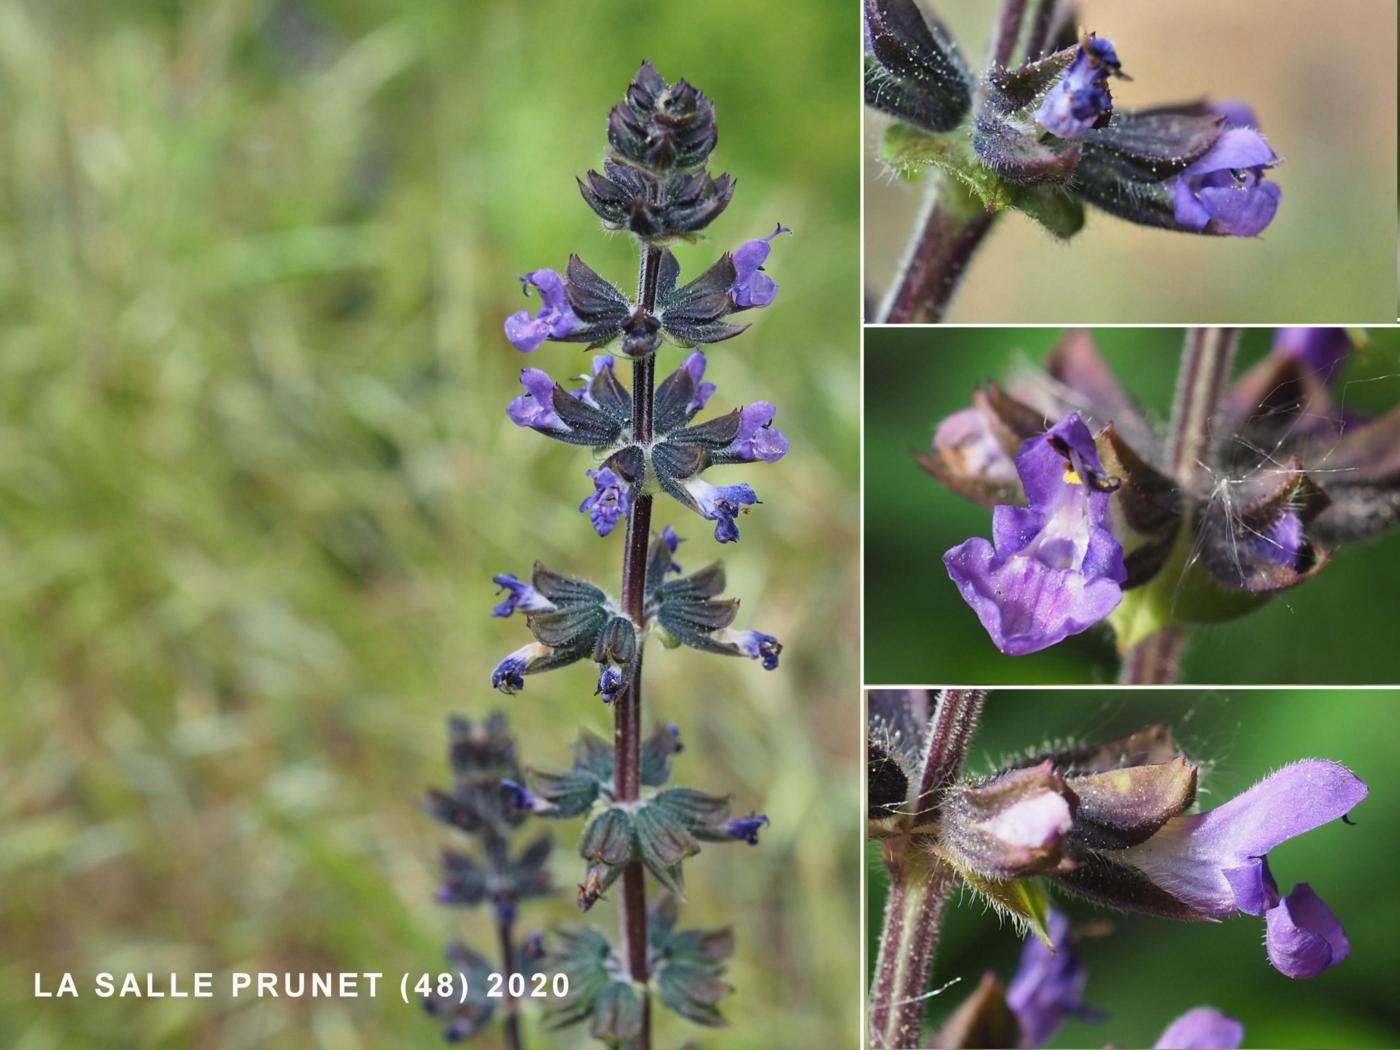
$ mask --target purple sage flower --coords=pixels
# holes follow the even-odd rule
[[[1207,153],[1184,169],[1175,182],[1174,215],[1179,224],[1195,232],[1206,231],[1240,237],[1255,237],[1271,223],[1283,196],[1279,185],[1265,180],[1265,172],[1280,161],[1256,129],[1244,127],[1228,127]]]
[[[769,823],[767,816],[754,814],[746,818],[733,818],[728,820],[725,825],[725,832],[732,838],[746,842],[752,846],[757,846],[759,842],[759,831]]]
[[[1235,1050],[1242,1044],[1244,1032],[1242,1023],[1208,1007],[1199,1007],[1185,1013],[1170,1024],[1154,1045],[1154,1050]]]
[[[782,647],[776,637],[754,630],[732,632],[728,640],[737,645],[743,654],[754,659],[760,659],[765,670],[775,670],[779,664],[779,657]]]
[[[583,385],[579,388],[570,392],[574,398],[594,408],[600,407],[590,391],[591,380],[606,370],[613,370],[615,366],[614,356],[610,354],[599,354],[592,358],[590,372],[578,376]]]
[[[555,605],[542,595],[531,585],[520,580],[511,573],[493,576],[492,581],[498,585],[498,594],[505,590],[506,596],[493,610],[492,615],[496,617],[508,617],[518,609],[528,612],[547,611],[554,609]]]
[[[1112,99],[1107,85],[1110,75],[1122,76],[1120,62],[1111,41],[1090,35],[1081,45],[1062,79],[1048,94],[1036,113],[1036,119],[1046,130],[1063,139],[1076,139],[1085,136],[1112,108]]]
[[[501,661],[493,671],[491,681],[492,687],[504,693],[511,694],[523,689],[525,685],[523,675],[526,664],[525,658],[512,654]]]
[[[564,279],[558,272],[542,268],[521,277],[522,287],[527,297],[531,284],[539,290],[541,301],[540,309],[532,316],[528,310],[520,310],[506,319],[504,329],[507,339],[521,352],[533,352],[547,339],[562,339],[576,331],[581,325],[567,301]]]
[[[601,696],[604,703],[611,704],[616,700],[622,689],[624,680],[621,670],[617,667],[610,665],[604,665],[600,669],[597,687],[594,694]]]
[[[1016,457],[1016,467],[1030,507],[996,506],[993,519],[993,543],[977,536],[948,551],[943,559],[950,576],[998,648],[1009,655],[1022,655],[1044,649],[1105,619],[1122,600],[1121,584],[1126,578],[1122,547],[1105,525],[1110,495],[1117,483],[1104,476],[1092,435],[1078,413],[1071,414],[1045,434],[1025,441]]]
[[[1324,383],[1330,383],[1352,350],[1352,341],[1345,329],[1333,327],[1284,327],[1276,330],[1273,346],[1273,353],[1297,358]]]
[[[502,659],[493,671],[491,678],[492,687],[505,694],[512,695],[524,688],[524,676],[532,665],[537,663],[553,653],[550,648],[536,641],[523,646]]]
[[[580,506],[580,512],[587,513],[595,530],[600,537],[606,537],[629,511],[628,487],[625,481],[607,466],[586,472],[593,481],[596,490],[583,500]]]
[[[662,530],[661,537],[672,555],[676,553],[681,542],[683,541],[671,526],[667,525]],[[667,568],[666,572],[677,573],[682,572],[682,567],[673,559]]]
[[[511,779],[501,779],[499,783],[500,788],[510,796],[510,801],[517,809],[526,810],[532,810],[536,803],[536,798],[525,786]]]
[[[1367,785],[1342,765],[1324,760],[1307,760],[1284,767],[1239,796],[1206,813],[1174,817],[1149,839],[1118,854],[1122,861],[1140,870],[1155,884],[1207,917],[1224,918],[1239,913],[1266,917],[1266,944],[1271,965],[1287,976],[1305,980],[1344,960],[1350,949],[1340,922],[1304,882],[1282,901],[1266,860],[1271,848],[1346,815],[1368,795]]]
[[[758,500],[753,489],[747,484],[716,486],[697,476],[683,481],[683,488],[693,501],[703,517],[716,522],[714,534],[717,541],[722,543],[738,541],[739,537],[737,518],[743,507],[756,504]]]
[[[1023,1045],[1033,1047],[1044,1046],[1067,1018],[1073,1017],[1085,1020],[1100,1020],[1103,1014],[1083,1004],[1083,999],[1088,973],[1070,936],[1070,921],[1062,912],[1051,911],[1046,927],[1053,949],[1035,937],[1027,937],[1016,973],[1007,987],[1006,1000],[1020,1027]]]
[[[1349,956],[1349,942],[1340,921],[1307,883],[1298,883],[1292,892],[1266,913],[1266,949],[1271,964],[1282,973],[1296,979],[1311,979]]]
[[[773,302],[779,287],[763,270],[763,265],[771,250],[771,241],[780,234],[793,232],[779,223],[773,233],[764,238],[746,242],[731,255],[737,278],[730,289],[730,295],[738,308],[764,308]]]
[[[508,417],[518,426],[548,432],[568,429],[554,409],[552,400],[554,380],[541,369],[527,368],[521,371],[520,382],[527,392],[513,399],[507,407]]]
[[[1227,127],[1259,128],[1259,124],[1256,113],[1249,104],[1241,100],[1225,100],[1211,105],[1212,112],[1224,119]]]
[[[1303,520],[1295,510],[1287,510],[1264,530],[1249,537],[1248,543],[1253,552],[1263,559],[1290,568],[1297,565],[1307,545]]]
[[[759,459],[770,464],[779,460],[788,452],[788,440],[781,430],[771,427],[777,409],[770,403],[765,401],[758,401],[741,410],[739,433],[733,442],[724,449],[726,453],[740,460],[751,462]]]
[[[681,367],[690,373],[695,385],[695,393],[687,406],[687,412],[693,415],[702,410],[717,388],[715,383],[702,381],[708,362],[702,350],[696,349],[684,359]]]

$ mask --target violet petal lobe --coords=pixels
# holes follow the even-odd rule
[[[1288,510],[1268,527],[1249,537],[1250,547],[1259,557],[1274,563],[1291,567],[1297,565],[1307,543],[1302,518],[1296,511]]]
[[[783,432],[771,426],[777,410],[770,402],[759,401],[746,406],[740,413],[739,431],[734,441],[725,450],[738,458],[751,462],[758,459],[771,464],[781,459],[788,452],[788,441]]]
[[[610,534],[620,520],[629,513],[630,505],[627,483],[609,467],[602,467],[597,470],[590,470],[585,473],[593,480],[595,491],[582,501],[579,512],[587,513],[591,523],[599,536],[604,537]]]
[[[1111,485],[1103,476],[1092,436],[1078,414],[1072,414],[1048,432],[1025,442],[1016,458],[1016,467],[1031,506],[1027,508],[997,506],[993,516],[993,544],[979,537],[967,541],[943,555],[947,571],[999,649],[1011,655],[1021,655],[1046,648],[1103,620],[1122,600],[1121,582],[1126,578],[1122,548],[1106,527]]]
[[[732,260],[736,273],[736,279],[729,292],[735,304],[738,308],[765,307],[773,302],[779,287],[761,268],[770,253],[772,240],[782,233],[791,233],[790,229],[778,224],[774,232],[766,237],[746,242],[732,253]]]
[[[1334,327],[1284,327],[1276,330],[1272,348],[1274,353],[1298,358],[1323,382],[1330,383],[1352,350],[1352,341],[1345,329]]]
[[[1183,170],[1176,180],[1174,195],[1175,218],[1180,225],[1196,232],[1207,231],[1243,237],[1256,236],[1272,222],[1281,200],[1281,188],[1265,179],[1265,172],[1278,163],[1278,157],[1255,128],[1231,127],[1226,129],[1208,152]]]
[[[702,409],[717,389],[716,384],[702,381],[708,363],[702,350],[696,349],[683,360],[682,365],[691,375],[695,386],[695,393],[686,409],[693,415]]]
[[[1287,766],[1210,812],[1173,818],[1151,839],[1120,854],[1121,859],[1144,872],[1155,884],[1208,916],[1223,918],[1241,911],[1260,915],[1269,905],[1269,876],[1263,858],[1277,845],[1344,816],[1367,796],[1367,785],[1342,765],[1324,760],[1306,760]]]
[[[1198,1007],[1184,1014],[1169,1025],[1154,1045],[1154,1050],[1235,1050],[1243,1043],[1244,1031],[1242,1023],[1209,1007]]]
[[[517,426],[547,430],[568,429],[553,408],[552,396],[555,384],[551,377],[540,369],[527,368],[522,370],[520,380],[526,392],[512,400],[507,407],[507,415]]]
[[[1036,113],[1036,119],[1044,128],[1060,138],[1075,139],[1085,136],[1113,106],[1107,85],[1110,75],[1121,75],[1121,65],[1112,43],[1108,40],[1090,37],[1080,47],[1062,79],[1053,87]]]
[[[1102,1015],[1083,1004],[1083,995],[1087,980],[1087,971],[1070,937],[1070,922],[1064,914],[1053,910],[1045,927],[1054,947],[1053,951],[1034,936],[1026,940],[1016,972],[1007,988],[1006,1001],[1020,1025],[1023,1046],[1044,1046],[1068,1017],[1096,1020]]]
[[[1294,890],[1266,915],[1266,943],[1269,962],[1284,975],[1295,979],[1310,979],[1344,960],[1349,955],[1349,943],[1340,921],[1307,883],[1299,883]]]
[[[581,325],[567,301],[564,278],[554,270],[535,270],[521,279],[527,294],[530,286],[538,288],[542,304],[533,317],[527,309],[519,311],[507,318],[503,327],[508,340],[521,352],[533,352],[547,339],[561,339],[577,330]]]

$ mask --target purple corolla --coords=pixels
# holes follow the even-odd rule
[[[993,543],[976,536],[944,554],[946,569],[998,648],[1011,656],[1037,652],[1106,618],[1122,600],[1121,584],[1126,578],[1122,547],[1105,525],[1115,481],[1104,476],[1092,435],[1078,413],[1071,414],[1044,435],[1025,441],[1016,457],[1016,467],[1030,507],[996,506],[993,513]]]
[[[1023,948],[1018,968],[1006,991],[1006,1001],[1020,1027],[1023,1046],[1035,1047],[1045,1045],[1066,1018],[1075,1017],[1086,1020],[1097,1020],[1103,1015],[1086,1005],[1083,1000],[1088,974],[1071,938],[1069,918],[1062,913],[1052,910],[1045,928],[1054,948],[1048,947],[1037,938],[1029,937]]]
[[[782,431],[772,426],[776,411],[775,407],[767,401],[759,401],[745,407],[740,414],[739,433],[733,442],[724,449],[725,453],[739,460],[751,462],[758,460],[771,463],[779,461],[788,452],[788,440]]]
[[[1228,127],[1208,152],[1183,170],[1176,180],[1174,200],[1175,219],[1180,225],[1196,232],[1209,232],[1242,237],[1256,236],[1271,224],[1282,197],[1280,186],[1265,179],[1265,172],[1279,162],[1277,156],[1257,130],[1249,127]]]
[[[774,232],[766,237],[746,242],[731,255],[737,278],[730,289],[730,296],[738,308],[754,308],[765,307],[773,302],[779,287],[763,270],[763,265],[770,253],[772,240],[782,233],[791,233],[790,229],[778,224]]]
[[[587,471],[587,475],[593,480],[595,491],[583,500],[580,506],[580,512],[587,513],[595,530],[600,537],[608,536],[624,516],[628,513],[630,506],[627,483],[610,468],[602,467],[597,470]]]
[[[1367,797],[1367,785],[1342,765],[1324,760],[1306,760],[1284,767],[1244,793],[1209,812],[1172,818],[1151,838],[1116,855],[1117,859],[1140,870],[1155,884],[1203,916],[1218,919],[1240,913],[1266,917],[1266,943],[1270,963],[1287,977],[1311,978],[1345,959],[1350,949],[1340,922],[1305,882],[1298,885],[1289,896],[1281,898],[1265,858],[1273,847],[1341,817]]]
[[[513,399],[507,407],[507,415],[515,425],[547,432],[568,429],[553,408],[554,380],[541,369],[528,368],[521,371],[520,381],[526,392]]]
[[[511,573],[493,576],[493,582],[497,584],[499,589],[497,593],[506,592],[506,597],[494,607],[492,615],[496,617],[508,617],[518,609],[527,612],[539,612],[553,610],[556,606],[531,585],[520,580]]]
[[[1036,119],[1044,128],[1060,138],[1075,139],[1085,136],[1112,109],[1112,99],[1107,85],[1110,75],[1122,76],[1120,62],[1111,41],[1091,36],[1084,40],[1063,77],[1051,90],[1037,111]]]
[[[687,407],[687,411],[692,416],[702,410],[717,388],[715,383],[702,381],[708,362],[702,350],[696,349],[684,359],[681,367],[691,374],[695,387],[695,393]]]
[[[765,815],[756,814],[746,818],[733,818],[728,820],[724,826],[725,833],[731,838],[746,842],[752,846],[757,846],[759,842],[759,833],[762,828],[768,825],[769,821]]]
[[[522,277],[522,286],[527,296],[532,285],[539,290],[541,301],[540,309],[532,316],[528,310],[520,310],[506,319],[504,328],[507,339],[521,352],[533,352],[547,339],[563,339],[577,330],[581,324],[567,301],[564,278],[555,270],[543,269],[534,271]]]
[[[1236,1050],[1243,1041],[1244,1030],[1241,1022],[1209,1007],[1198,1007],[1187,1012],[1170,1024],[1154,1045],[1154,1050]]]
[[[737,519],[743,507],[756,504],[758,500],[754,490],[747,484],[716,486],[697,476],[683,481],[683,488],[703,517],[716,522],[714,536],[721,543],[738,541],[739,536]]]
[[[1285,327],[1277,329],[1273,344],[1274,353],[1298,359],[1314,374],[1325,383],[1331,382],[1352,350],[1352,340],[1345,329],[1333,327]]]

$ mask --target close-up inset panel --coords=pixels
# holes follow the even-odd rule
[[[1289,329],[885,330],[866,332],[866,676],[868,682],[1086,682],[1389,683],[1395,676],[1391,646],[1398,622],[1392,597],[1375,582],[1400,570],[1400,533],[1394,531],[1400,470],[1400,334],[1393,330]]]
[[[1121,692],[922,690],[870,691],[868,702],[867,956],[869,1041],[874,1047],[1386,1047],[1400,1039],[1400,1021],[1389,979],[1400,915],[1391,904],[1389,829],[1397,818],[1394,763],[1380,726],[1394,721],[1395,692],[1141,690]]]
[[[868,320],[895,323],[1390,323],[1396,306],[1396,5],[1388,0],[1285,0],[1267,5],[1194,0],[1157,4],[1027,2],[995,4],[980,0],[866,0],[865,232]]]

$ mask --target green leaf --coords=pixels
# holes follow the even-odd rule
[[[569,985],[568,995],[547,1013],[545,1028],[556,1029],[580,1022],[592,1015],[597,1001],[613,980],[613,974],[621,970],[622,964],[605,936],[590,927],[565,927],[555,933],[555,943],[547,960],[548,968],[567,976]]]
[[[887,129],[882,142],[882,156],[886,163],[902,176],[911,177],[931,168],[950,176],[969,189],[988,210],[1000,210],[1010,204],[1006,185],[992,173],[983,167],[972,152],[970,143],[965,135],[936,135],[905,124],[893,124]]]
[[[597,814],[586,826],[580,844],[580,855],[586,859],[597,860],[609,865],[620,865],[632,859],[634,840],[631,815],[623,808],[615,806]]]
[[[677,787],[660,792],[651,800],[651,804],[660,808],[689,828],[716,825],[727,819],[731,807],[728,796],[714,796],[693,788]]]
[[[724,1027],[728,1023],[717,1008],[717,1004],[733,990],[731,985],[721,979],[711,968],[686,962],[668,961],[663,963],[655,977],[660,999],[669,1009],[692,1022],[710,1027]]]
[[[1085,210],[1077,199],[1065,191],[1051,185],[1025,186],[1003,180],[979,162],[965,137],[931,134],[905,124],[894,124],[887,129],[882,146],[882,157],[900,176],[911,177],[924,170],[933,169],[948,177],[950,184],[964,190],[961,194],[946,192],[941,201],[972,217],[980,211],[997,212],[1012,209],[1024,212],[1057,238],[1069,239],[1083,227]]]
[[[1015,879],[1003,881],[985,879],[960,869],[965,880],[995,908],[1004,914],[1009,914],[1020,920],[1036,937],[1053,950],[1053,946],[1046,927],[1049,918],[1050,902],[1042,881],[1038,879]]]
[[[599,796],[600,781],[593,773],[584,770],[558,774],[531,771],[529,779],[535,793],[554,808],[541,814],[552,818],[565,819],[581,815],[589,810]]]
[[[669,870],[686,858],[700,852],[699,843],[682,822],[663,808],[652,802],[641,806],[634,814],[632,824],[640,857],[649,868]]]
[[[594,1001],[590,1034],[595,1038],[611,1043],[626,1043],[636,1038],[642,1030],[643,1008],[642,997],[632,983],[615,979],[604,988]]]
[[[1017,186],[1009,184],[1008,188],[1013,192],[1013,206],[1036,221],[1044,228],[1059,239],[1068,240],[1082,228],[1085,220],[1084,208],[1080,201],[1062,188],[1054,185],[1026,186]]]
[[[573,747],[576,769],[587,770],[601,782],[606,782],[612,778],[614,769],[613,745],[588,729],[582,729]]]

